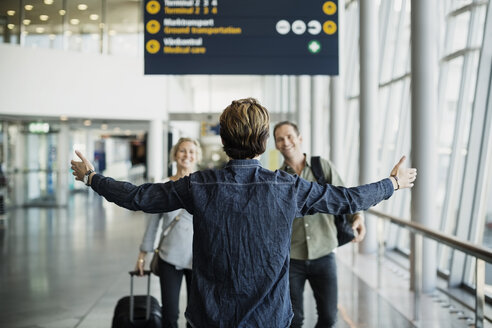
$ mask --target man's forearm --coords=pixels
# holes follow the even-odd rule
[[[92,177],[91,184],[91,188],[107,200],[127,209],[136,211],[139,210],[149,213],[160,213],[167,212],[184,207],[179,202],[179,198],[174,195],[170,182],[163,184],[158,183],[154,184],[148,183],[137,186],[127,182],[119,181],[97,174]]]

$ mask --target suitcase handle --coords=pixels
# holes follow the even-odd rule
[[[140,274],[138,270],[134,271],[129,271],[130,277],[131,277],[130,290],[130,322],[134,323],[134,301],[133,284],[133,280],[134,276],[139,276],[139,273]],[[144,275],[147,275],[148,279],[147,284],[147,290],[146,309],[146,320],[148,321],[150,317],[150,283],[151,271],[149,270],[144,270]]]
[[[130,276],[140,276],[140,272],[137,270],[133,271],[129,271]],[[149,275],[150,277],[151,272],[150,270],[144,270],[143,273],[144,276]]]

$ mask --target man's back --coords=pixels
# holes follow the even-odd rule
[[[270,171],[262,168],[257,160],[233,160],[222,170],[198,172],[190,177],[194,211],[194,275],[191,298],[186,315],[193,326],[242,327],[288,327],[292,316],[288,285],[288,268],[291,226],[297,210],[295,191],[295,179],[284,173]]]
[[[262,168],[258,160],[231,160],[225,168],[194,173],[177,181],[136,186],[126,182],[122,182],[97,174],[92,177],[91,187],[108,200],[131,210],[142,210],[149,213],[159,213],[184,208],[194,215],[193,264],[193,276],[186,317],[194,327],[289,327],[292,311],[288,288],[288,266],[291,226],[293,218],[319,212],[336,214],[351,213],[366,209],[391,196],[393,192],[393,183],[388,179],[355,188],[343,188],[313,183],[281,171],[273,172]]]

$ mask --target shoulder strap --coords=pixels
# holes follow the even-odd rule
[[[326,181],[323,170],[321,164],[320,157],[318,156],[312,156],[311,159],[311,169],[318,183],[323,184],[327,183],[326,182]]]
[[[174,226],[181,218],[179,214],[165,227],[163,227],[161,236],[157,249],[159,249],[163,241],[163,240],[168,234]]]

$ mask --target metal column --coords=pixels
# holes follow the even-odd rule
[[[147,157],[148,179],[151,182],[155,182],[161,180],[164,176],[164,153],[166,153],[164,146],[164,134],[163,123],[161,119],[155,119],[150,122],[147,144]]]
[[[311,142],[311,132],[310,134],[311,126],[311,94],[310,90],[311,86],[310,76],[299,76],[298,79],[297,93],[298,109],[298,125],[300,132],[303,137],[303,150],[308,153],[312,155]]]
[[[296,89],[297,91],[297,77],[295,76],[289,76],[288,80],[289,106],[290,109],[288,119],[295,122],[297,124],[298,115],[297,98]]]
[[[325,147],[327,144],[327,138],[326,117],[324,109],[324,95],[326,94],[325,81],[326,79],[322,76],[313,76],[311,79],[311,128],[310,132],[311,134],[312,155],[327,157]]]
[[[359,165],[360,169],[359,182],[363,184],[376,181],[377,148],[375,134],[375,129],[377,128],[376,113],[378,102],[378,78],[379,74],[378,59],[378,13],[376,0],[365,0],[359,2],[360,10],[360,90],[360,136]],[[376,219],[367,215],[366,221],[367,231],[366,237],[359,247],[362,253],[371,253],[377,251]]]
[[[66,163],[70,163],[70,159],[72,158],[72,153],[68,151],[71,149],[69,142],[70,142],[69,129],[68,125],[65,123],[61,123],[60,128],[58,135],[57,150],[57,177],[56,198],[56,202],[57,206],[67,206],[68,202],[69,186],[69,179],[72,179],[72,177],[69,173],[69,167]]]
[[[281,108],[280,112],[283,113],[287,113],[291,111],[290,107],[291,105],[289,102],[289,79],[287,75],[282,75],[281,78]]]
[[[412,106],[411,110],[412,142],[411,165],[419,169],[419,177],[412,192],[411,219],[430,228],[438,229],[438,222],[435,215],[437,165],[436,129],[437,121],[437,82],[436,78],[438,68],[436,36],[437,31],[435,22],[436,12],[433,1],[423,0],[412,0],[411,5],[411,78],[412,82],[411,95]],[[422,292],[430,292],[435,289],[436,281],[437,246],[435,242],[426,239],[423,243],[422,268]],[[412,277],[421,274],[415,270],[420,265],[414,262],[420,260],[416,258],[411,264]],[[411,243],[412,252],[416,252],[415,243]]]
[[[345,165],[345,156],[343,152],[343,140],[342,125],[345,108],[343,98],[343,93],[342,89],[343,83],[339,77],[330,77],[330,121],[329,126],[330,138],[330,154],[329,156],[335,167],[339,170]]]
[[[13,205],[17,206],[21,206],[25,205],[26,200],[27,188],[27,175],[24,171],[24,167],[26,160],[26,148],[27,143],[26,138],[26,134],[21,132],[22,127],[20,123],[16,125],[15,132],[12,136],[14,139],[14,144],[13,173],[14,180]]]
[[[329,156],[334,165],[341,174],[343,179],[343,174],[347,170],[343,169],[345,165],[345,155],[343,151],[343,131],[342,127],[344,122],[345,104],[344,98],[345,94],[344,89],[344,83],[345,63],[344,59],[345,49],[344,47],[346,42],[344,37],[345,25],[345,6],[343,2],[338,7],[338,18],[339,52],[338,56],[339,68],[339,75],[330,77],[329,91],[330,97],[329,109],[330,113],[329,128],[330,152]]]

